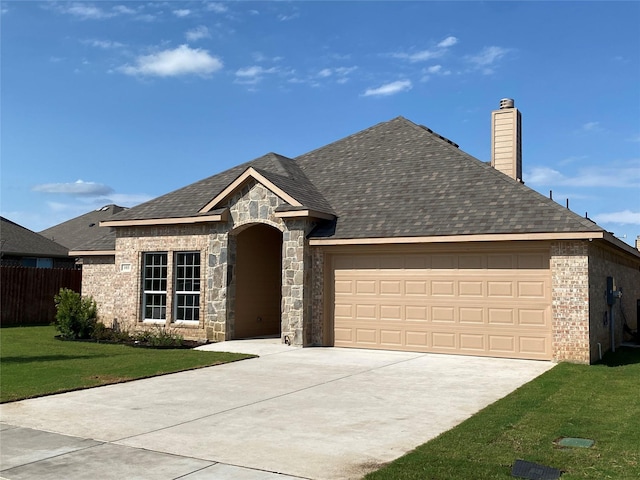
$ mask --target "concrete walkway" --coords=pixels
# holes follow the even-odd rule
[[[225,342],[203,348],[261,354],[260,358],[126,383],[0,405],[0,477],[12,480],[27,479],[219,479],[259,480],[312,479],[355,479],[394,459],[452,427],[552,367],[548,362],[333,348],[295,348],[277,344],[270,340]]]

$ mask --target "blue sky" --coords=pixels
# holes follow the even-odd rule
[[[562,203],[591,218],[632,245],[640,228],[640,2],[205,2],[201,1],[137,2],[124,0],[88,2],[1,2],[1,214],[36,232],[109,203],[132,206],[272,151],[291,158],[398,115],[428,127],[460,145],[461,149],[482,160],[490,160],[490,111],[498,108],[500,98],[513,98],[523,117],[523,173],[525,184]]]

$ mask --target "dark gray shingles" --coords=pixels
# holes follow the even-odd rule
[[[48,257],[68,257],[68,249],[64,246],[57,243],[43,236],[17,224],[3,217],[0,217],[0,242],[2,254],[21,256]]]
[[[196,216],[201,208],[213,199],[250,166],[309,208],[334,213],[338,217],[336,222],[321,224],[312,235],[318,237],[350,238],[525,233],[603,231],[596,224],[579,216],[467,154],[432,132],[399,116],[291,160],[286,157],[272,153],[187,186],[116,215],[113,220],[166,218]]]
[[[125,210],[127,208],[110,204],[74,218],[39,232],[42,236],[46,237],[66,247],[71,250],[75,250],[79,247],[87,244],[102,237],[110,231],[109,227],[99,227],[100,222],[110,220],[116,214]]]
[[[597,231],[603,230],[592,222],[577,215],[465,153],[438,136],[403,118],[398,117],[294,159],[324,197],[329,199],[338,217],[335,225],[324,224],[311,235],[315,237],[352,238],[558,232]]]

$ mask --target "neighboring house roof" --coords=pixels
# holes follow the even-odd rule
[[[68,258],[68,250],[65,246],[61,245],[3,217],[0,217],[1,222],[0,227],[0,250],[3,255],[30,257],[51,258]]]
[[[198,216],[221,206],[225,190],[230,190],[236,179],[254,172],[294,199],[299,205],[281,206],[278,210],[307,208],[330,214],[334,220],[321,223],[309,237],[317,239],[354,239],[527,233],[604,232],[602,228],[462,151],[456,145],[431,131],[402,117],[397,117],[295,158],[291,159],[272,153],[205,179],[115,215],[112,221],[130,221]]]
[[[110,249],[113,250],[115,243],[115,234],[111,232],[111,228],[99,226],[100,222],[111,219],[116,214],[126,210],[126,207],[110,204],[74,218],[39,232],[42,235],[74,251],[78,247],[92,243],[105,236],[110,234],[113,238],[112,244]]]

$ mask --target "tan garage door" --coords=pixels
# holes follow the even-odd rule
[[[335,255],[332,259],[335,302],[334,313],[334,338],[336,346],[535,359],[551,359],[551,280],[548,251],[502,251],[497,252],[467,253]]]

